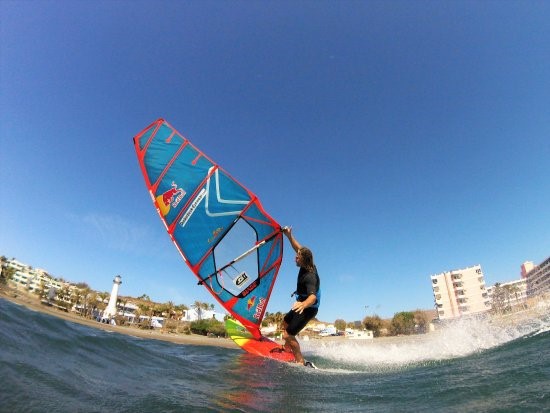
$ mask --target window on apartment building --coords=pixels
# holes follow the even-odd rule
[[[432,279],[432,283],[435,284],[439,283],[438,282],[438,280],[436,279]]]
[[[439,287],[434,287],[433,290],[435,292],[439,292]]]
[[[442,299],[441,298],[441,294],[438,294],[435,296],[436,300]]]

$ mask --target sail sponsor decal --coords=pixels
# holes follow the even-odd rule
[[[161,214],[165,217],[170,211],[171,207],[176,208],[184,197],[185,197],[186,193],[182,188],[178,187],[176,182],[172,181],[171,188],[156,197],[157,206]]]
[[[207,192],[205,188],[203,188],[196,197],[188,208],[179,222],[179,225],[183,227],[185,226],[197,208],[198,206],[207,194]]]

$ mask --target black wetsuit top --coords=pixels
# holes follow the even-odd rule
[[[301,267],[299,271],[297,282],[297,286],[296,293],[298,302],[305,301],[309,295],[314,294],[317,298],[315,303],[310,307],[314,308],[318,308],[321,300],[320,281],[316,268],[314,268],[314,272],[310,272],[305,269]]]

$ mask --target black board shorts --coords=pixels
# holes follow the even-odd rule
[[[319,309],[310,307],[304,310],[301,314],[292,310],[285,315],[284,320],[286,322],[287,326],[286,330],[289,335],[295,336],[306,326],[308,322],[316,316]]]

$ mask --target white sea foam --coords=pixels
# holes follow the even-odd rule
[[[544,305],[537,309],[498,318],[479,318],[461,319],[426,335],[407,336],[360,341],[353,341],[344,339],[331,341],[315,340],[306,341],[301,344],[304,354],[332,361],[337,365],[348,365],[370,367],[376,366],[397,367],[422,364],[463,357],[499,346],[524,336],[532,336],[550,330],[550,306]]]

